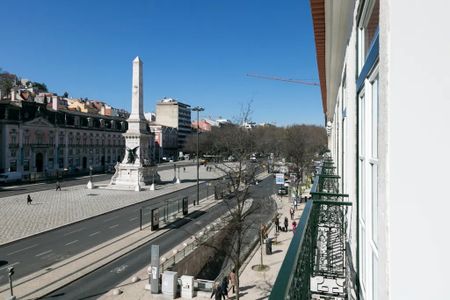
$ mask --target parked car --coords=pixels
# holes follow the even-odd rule
[[[280,195],[287,195],[288,193],[288,187],[281,185],[280,185],[277,192],[279,196]]]
[[[0,174],[0,183],[17,182],[21,181],[22,179],[22,174],[19,172],[6,172],[8,173],[4,173]]]

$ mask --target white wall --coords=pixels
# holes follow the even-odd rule
[[[448,257],[450,253],[450,226],[449,222],[450,198],[446,188],[450,185],[450,161],[448,156],[450,152],[449,127],[450,95],[448,91],[450,84],[450,40],[449,36],[450,20],[448,15],[450,4],[449,0],[422,1],[390,1],[384,0],[382,6],[386,11],[389,32],[384,33],[390,36],[379,45],[386,50],[388,67],[388,83],[387,87],[388,107],[388,188],[390,249],[389,257],[390,299],[448,299],[450,261]]]

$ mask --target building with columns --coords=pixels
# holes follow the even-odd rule
[[[21,172],[23,180],[33,180],[41,178],[50,177],[69,173],[73,174],[87,172],[90,166],[97,171],[105,171],[117,162],[123,160],[125,148],[125,140],[122,135],[127,129],[127,123],[124,118],[85,113],[63,109],[56,105],[49,105],[32,101],[20,101],[3,98],[0,102],[0,173],[11,172]]]

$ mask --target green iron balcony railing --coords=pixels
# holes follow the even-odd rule
[[[269,299],[273,300],[280,299],[297,299],[301,300],[320,299],[347,299],[348,292],[347,271],[348,265],[347,240],[348,222],[352,203],[344,201],[349,195],[338,193],[337,185],[339,176],[324,173],[327,167],[323,165],[315,179],[312,188],[312,201],[307,202],[297,228],[286,255],[273,288]]]

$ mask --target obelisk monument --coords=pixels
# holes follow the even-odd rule
[[[116,165],[116,169],[115,173],[111,179],[110,187],[139,191],[146,185],[150,185],[155,182],[159,182],[160,178],[157,172],[157,168],[151,160],[150,151],[153,140],[151,133],[150,133],[144,116],[143,105],[143,64],[138,56],[133,61],[132,90],[132,102],[131,113],[127,121],[128,125],[128,129],[124,134],[126,148],[124,158],[122,162]]]

